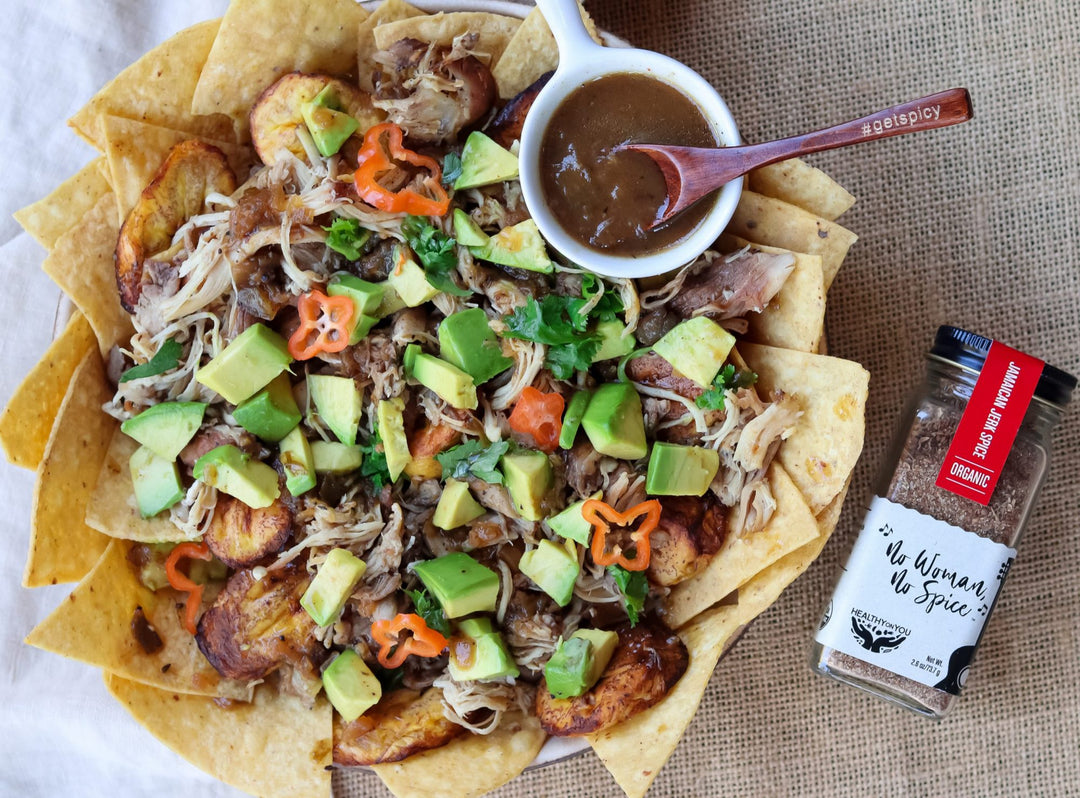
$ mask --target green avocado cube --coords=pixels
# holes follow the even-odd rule
[[[481,681],[520,676],[520,672],[501,635],[494,629],[489,618],[476,618],[463,620],[458,626],[459,634],[449,648],[451,653],[448,664],[451,677],[457,681]]]
[[[578,390],[573,396],[568,404],[563,419],[558,442],[559,448],[569,449],[573,447],[577,434],[580,428],[582,419],[592,396],[592,390]]]
[[[481,385],[514,365],[513,359],[504,356],[496,336],[489,324],[486,312],[478,307],[451,314],[440,323],[438,330],[441,355],[445,360],[472,376],[475,385]]]
[[[435,298],[441,292],[429,283],[422,267],[415,262],[407,246],[399,244],[394,247],[392,255],[392,266],[386,282],[407,307],[417,307]]]
[[[150,407],[136,416],[124,422],[120,427],[123,432],[165,460],[174,460],[191,440],[201,425],[207,405],[199,402],[164,402]]]
[[[642,406],[639,395],[631,383],[606,383],[596,390],[586,409],[582,419],[582,425],[592,445],[599,453],[620,459],[635,460],[645,456],[648,452]]]
[[[655,352],[669,362],[674,370],[705,388],[709,388],[722,367],[735,343],[735,339],[732,335],[706,316],[698,316],[679,323],[652,346]]]
[[[235,498],[254,509],[270,506],[279,496],[278,474],[274,469],[231,445],[223,445],[209,451],[196,461],[193,472],[195,478]]]
[[[387,293],[387,283],[371,283],[346,272],[338,272],[332,276],[327,288],[328,296],[345,296],[353,300],[354,310],[353,317],[350,323],[350,333],[349,344],[354,345],[364,338],[375,324],[379,321],[378,311]]]
[[[454,236],[459,245],[469,247],[481,247],[487,244],[490,238],[466,212],[459,208],[455,208],[453,212]]]
[[[582,695],[594,686],[603,674],[618,644],[618,635],[614,632],[591,629],[579,629],[569,638],[560,641],[544,669],[546,687],[553,697],[564,699]]]
[[[345,549],[335,548],[329,552],[300,600],[300,604],[308,613],[318,626],[324,627],[336,620],[345,604],[366,571],[366,563]]]
[[[403,363],[407,374],[429,389],[452,406],[459,409],[476,409],[478,405],[475,383],[471,375],[447,361],[422,352],[417,345],[411,344],[406,347]]]
[[[184,497],[185,492],[175,460],[163,458],[146,446],[141,446],[130,456],[129,465],[137,505],[142,517],[149,518],[171,507]]]
[[[298,424],[279,443],[279,459],[284,471],[287,489],[292,496],[298,496],[316,486],[316,476],[313,453],[310,444]]]
[[[310,445],[312,456],[313,467],[316,473],[346,474],[356,470],[363,464],[363,449],[357,445],[350,445],[329,441],[312,441]]]
[[[600,346],[592,359],[593,363],[622,357],[631,353],[636,348],[636,339],[632,334],[624,335],[626,328],[624,324],[616,319],[597,323],[596,332],[600,337]]]
[[[308,375],[307,384],[310,399],[322,420],[330,427],[340,442],[350,446],[355,444],[362,411],[362,402],[360,392],[351,378],[328,375]]]
[[[455,479],[448,478],[432,517],[432,522],[436,527],[447,531],[455,529],[483,515],[487,511],[472,497],[467,483]]]
[[[337,153],[345,142],[359,127],[359,121],[341,110],[341,103],[332,84],[328,84],[312,100],[302,103],[300,109],[302,117],[320,154],[327,158]]]
[[[435,559],[419,562],[414,567],[414,572],[442,607],[447,618],[456,618],[479,612],[493,612],[496,607],[500,582],[496,573],[463,552],[453,552]]]
[[[519,569],[557,603],[561,607],[568,606],[573,596],[574,585],[579,574],[579,565],[577,551],[574,541],[566,540],[563,546],[546,539],[540,541],[536,548],[527,551],[521,556]]]
[[[592,526],[582,515],[582,510],[585,500],[581,500],[571,504],[559,513],[547,519],[547,523],[553,532],[566,539],[574,541],[583,546],[588,546],[590,541]],[[592,500],[602,498],[602,492],[598,491],[591,496]]]
[[[540,521],[546,516],[542,503],[554,485],[554,474],[550,461],[545,453],[533,450],[522,449],[505,455],[500,460],[505,479],[505,484],[518,513],[523,519],[531,521]]]
[[[651,495],[686,496],[701,496],[705,494],[719,470],[720,460],[718,451],[710,448],[655,442],[649,460],[646,481],[646,492]]]
[[[380,400],[377,406],[377,425],[391,481],[395,483],[412,459],[405,430],[403,417],[405,406],[403,398],[397,397],[389,400]]]
[[[250,397],[287,369],[292,361],[287,342],[284,338],[261,323],[256,323],[249,327],[228,344],[224,350],[196,372],[196,380],[220,395],[227,401],[235,405]]]
[[[454,183],[455,191],[512,180],[518,177],[518,157],[481,132],[475,131],[469,134],[461,154],[462,171]]]
[[[382,696],[382,685],[360,656],[352,649],[346,649],[327,666],[322,675],[322,683],[329,701],[345,723],[351,723],[378,702]]]
[[[302,417],[292,392],[292,386],[288,375],[284,373],[279,375],[266,386],[251,397],[238,405],[232,414],[237,422],[247,430],[261,439],[270,442],[278,442],[299,424]]]
[[[494,235],[483,245],[469,248],[474,257],[494,263],[507,266],[545,273],[554,272],[554,265],[547,253],[545,243],[533,219],[527,219],[517,224],[504,228]]]

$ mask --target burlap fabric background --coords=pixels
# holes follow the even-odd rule
[[[758,619],[719,666],[687,735],[649,792],[655,798],[731,796],[1080,796],[1080,408],[1072,408],[1057,433],[1051,474],[980,652],[965,696],[950,718],[938,725],[810,673],[806,663],[812,632],[885,457],[899,405],[923,372],[922,358],[939,323],[954,323],[1005,341],[1074,373],[1080,372],[1080,11],[1074,1],[959,0],[686,2],[591,0],[588,6],[602,26],[634,43],[671,54],[701,71],[727,99],[749,142],[817,128],[955,85],[971,88],[977,118],[964,126],[865,145],[811,158],[860,198],[842,222],[861,235],[831,291],[827,327],[832,353],[862,362],[872,373],[866,444],[839,527],[819,561]],[[574,760],[526,774],[496,793],[501,798],[621,795],[600,762],[589,752]],[[355,774],[338,779],[336,795],[354,798],[387,794],[374,776]]]

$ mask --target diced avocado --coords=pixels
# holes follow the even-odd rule
[[[327,375],[311,375],[306,379],[310,398],[322,420],[329,426],[340,442],[349,445],[355,445],[362,411],[361,395],[352,378]]]
[[[336,620],[347,600],[366,571],[366,564],[346,549],[336,548],[329,552],[300,600],[300,604],[320,627],[324,627]]]
[[[153,592],[169,585],[168,575],[165,568],[165,563],[174,546],[168,543],[148,543],[149,556],[141,562],[137,575],[139,582]],[[193,559],[190,563],[201,562]]]
[[[207,405],[199,402],[163,402],[149,408],[138,415],[124,422],[120,427],[123,432],[165,460],[174,460],[197,432],[201,424]]]
[[[378,678],[374,675],[360,656],[352,649],[346,649],[333,660],[322,673],[322,683],[329,701],[345,723],[349,723],[355,720],[380,700],[382,696],[382,688]]]
[[[461,526],[483,515],[486,511],[471,495],[467,483],[449,477],[446,483],[437,505],[431,522],[438,528],[445,530],[451,530]]]
[[[500,146],[488,136],[478,131],[474,131],[468,136],[461,155],[462,170],[454,185],[455,191],[516,179],[518,175],[518,159],[514,154]]]
[[[407,307],[417,307],[431,300],[441,292],[430,284],[422,267],[416,263],[408,247],[398,243],[393,249],[391,267],[387,283]]]
[[[463,552],[453,552],[435,559],[419,562],[414,567],[414,572],[440,604],[448,618],[456,618],[478,612],[495,611],[500,583],[498,575]]]
[[[445,360],[423,353],[416,344],[410,344],[406,349],[404,364],[406,373],[428,388],[455,408],[462,409],[477,409],[478,403],[475,384],[471,375]]]
[[[207,561],[195,559],[189,562],[188,575],[193,582],[204,585],[214,581],[224,581],[228,576],[228,567],[222,562],[214,557]]]
[[[377,313],[387,293],[387,283],[371,283],[346,272],[339,272],[332,276],[327,288],[328,296],[348,296],[354,302],[354,313],[351,325],[349,344],[354,345],[364,338],[379,319]]]
[[[398,294],[388,282],[381,283],[385,288],[384,294],[381,302],[373,315],[378,319],[384,318],[406,307],[405,303]]]
[[[636,460],[648,453],[641,400],[633,385],[621,382],[604,384],[596,390],[582,418],[582,425],[592,445],[599,453],[626,460]]]
[[[584,414],[592,396],[592,392],[588,390],[579,390],[573,396],[568,404],[563,419],[558,444],[560,448],[569,449],[573,447]]]
[[[520,676],[520,672],[501,635],[492,628],[491,620],[484,618],[463,620],[459,625],[459,635],[452,640],[450,645],[449,670],[451,677],[457,681],[478,681]]]
[[[341,474],[353,472],[363,464],[363,452],[360,446],[343,444],[338,442],[312,441],[310,445],[314,470],[318,473],[328,473]]]
[[[545,244],[534,221],[529,218],[517,224],[505,228],[489,238],[485,245],[469,248],[474,257],[497,264],[545,273],[554,272],[554,265],[547,253]]]
[[[580,572],[576,547],[573,541],[566,540],[564,546],[545,539],[540,541],[537,547],[524,553],[520,560],[520,570],[535,583],[561,607],[568,606],[573,596],[574,585]]]
[[[591,629],[578,629],[570,638],[560,641],[544,669],[547,688],[555,698],[568,698],[582,695],[598,682],[611,659],[618,642],[618,635],[614,632]]]
[[[545,453],[533,450],[523,449],[504,455],[500,461],[505,478],[505,484],[518,513],[523,518],[530,521],[538,521],[544,518],[545,514],[542,503],[554,484],[554,475],[550,461]]]
[[[301,415],[292,392],[292,386],[288,375],[283,373],[279,375],[264,388],[248,399],[240,403],[233,412],[233,416],[240,425],[261,439],[270,442],[278,442],[300,423]]]
[[[719,468],[719,454],[715,449],[693,446],[686,446],[661,442],[655,442],[649,459],[646,483],[646,492],[651,495],[688,496],[702,496],[707,491]]]
[[[447,361],[471,375],[475,384],[481,385],[514,365],[514,360],[503,355],[496,336],[489,324],[486,312],[478,307],[451,314],[440,323],[438,330],[441,355]]]
[[[255,323],[242,332],[205,366],[197,370],[196,380],[220,395],[227,401],[235,405],[247,399],[288,368],[292,360],[286,340],[281,336],[261,323]]]
[[[379,400],[377,407],[377,424],[391,481],[396,482],[400,475],[410,463],[412,459],[404,426],[403,415],[405,407],[404,400],[399,397],[388,400]]]
[[[558,514],[547,519],[547,523],[553,531],[561,537],[574,541],[584,546],[588,546],[590,541],[592,525],[582,517],[582,510],[585,499],[571,504]],[[598,491],[589,498],[596,499],[601,498],[602,492]]]
[[[636,346],[636,339],[632,334],[624,335],[625,325],[616,319],[597,323],[596,332],[600,337],[601,341],[600,346],[592,359],[593,363],[616,358],[620,358],[632,352]]]
[[[237,499],[250,507],[257,509],[269,506],[279,496],[278,475],[274,469],[231,445],[223,445],[209,451],[197,460],[193,472],[195,478]]]
[[[359,128],[359,122],[352,116],[342,111],[341,103],[332,85],[328,84],[310,101],[301,104],[301,114],[318,150],[326,158],[338,152],[343,144]]]
[[[698,316],[681,322],[657,341],[653,348],[654,352],[669,362],[674,370],[705,388],[710,387],[716,375],[724,364],[735,342],[735,337],[706,316]]]
[[[286,486],[291,495],[298,496],[316,486],[316,476],[313,453],[310,444],[298,424],[279,443],[279,458],[285,474]]]
[[[141,516],[147,518],[154,516],[174,505],[184,497],[185,492],[175,459],[165,459],[146,446],[141,446],[130,457],[129,464],[136,500]]]
[[[458,244],[468,247],[480,247],[485,245],[490,238],[466,212],[459,208],[455,208],[453,213],[454,237]]]

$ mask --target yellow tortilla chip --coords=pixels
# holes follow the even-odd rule
[[[224,710],[209,698],[165,691],[127,680],[111,673],[105,673],[106,688],[140,724],[169,748],[200,769],[223,782],[263,798],[311,798],[331,795],[331,706],[321,697],[310,710],[299,699],[278,692],[276,688],[264,685],[257,690],[251,704],[237,703]]]
[[[68,323],[63,333],[54,340],[39,362],[23,380],[0,415],[0,442],[10,463],[21,467],[37,469],[44,455],[53,424],[77,367],[95,346],[96,341],[92,329],[81,313],[76,311]]]
[[[136,502],[129,464],[131,456],[139,444],[116,428],[101,466],[86,512],[86,524],[107,536],[141,542],[179,542],[191,539],[170,521],[168,513],[162,513],[151,518],[141,518]]]
[[[798,352],[742,342],[739,351],[759,377],[758,386],[761,391],[779,390],[794,397],[803,411],[794,430],[779,449],[777,457],[800,490],[816,516],[834,499],[847,481],[862,450],[865,425],[865,408],[869,378],[868,372],[856,363],[832,357]]]
[[[505,716],[496,730],[488,735],[468,735],[456,738],[444,746],[417,754],[400,762],[371,766],[396,798],[476,798],[512,780],[530,764],[545,742],[546,736],[535,716],[515,712]]]
[[[675,586],[663,602],[666,611],[665,622],[677,629],[695,616],[723,599],[778,559],[818,537],[820,528],[798,488],[780,465],[774,461],[768,472],[769,485],[776,502],[776,508],[768,523],[761,530],[743,535],[727,534],[722,546],[703,571]]]
[[[779,247],[793,251],[821,256],[825,290],[830,287],[849,248],[858,238],[855,234],[834,222],[824,219],[783,201],[744,190],[727,231],[755,243]]]
[[[175,35],[128,67],[96,94],[69,122],[77,133],[102,153],[106,149],[102,117],[109,115],[129,118],[216,139],[233,140],[233,127],[229,119],[219,116],[198,117],[192,114],[192,99],[199,76],[218,31],[220,20],[211,20],[193,26]]]
[[[249,700],[252,690],[245,683],[224,679],[213,669],[199,650],[194,639],[182,626],[183,595],[167,587],[153,593],[138,580],[134,564],[127,559],[132,543],[115,540],[110,542],[97,563],[58,608],[29,633],[26,642],[30,645],[102,668],[128,679],[174,692]],[[132,630],[132,621],[139,607],[164,644],[157,652],[149,653],[142,648]]]
[[[390,22],[426,15],[425,12],[401,0],[386,0],[369,17],[359,24],[357,47],[357,65],[360,87],[366,91],[372,91],[372,55],[379,49],[375,43],[374,28]]]
[[[478,34],[478,39],[472,49],[481,60],[485,60],[492,66],[497,65],[502,54],[516,31],[522,23],[521,19],[483,12],[452,12],[412,17],[378,25],[373,31],[375,42],[378,49],[385,49],[401,39],[410,38],[449,47],[457,36],[471,32]]]
[[[367,13],[355,0],[233,0],[229,6],[194,90],[190,109],[197,114],[224,114],[232,118],[240,141],[247,141],[248,113],[258,95],[284,74],[292,71],[325,72],[337,75],[353,72],[356,62],[357,32]]]
[[[65,393],[38,469],[33,501],[29,552],[23,579],[24,586],[31,587],[77,581],[91,569],[105,549],[108,540],[82,522],[94,483],[86,477],[99,467],[115,422],[101,411],[101,405],[110,398],[99,353],[91,347],[75,370]]]
[[[88,164],[44,198],[15,212],[14,218],[27,232],[45,248],[51,250],[60,236],[76,224],[110,189],[110,183],[103,168],[105,159],[98,158]]]
[[[748,176],[750,189],[756,193],[782,200],[828,220],[834,220],[852,207],[856,198],[824,172],[796,158],[753,170]]]
[[[212,145],[223,151],[238,179],[238,183],[242,183],[255,159],[254,153],[250,148],[197,136],[187,133],[120,117],[107,116],[103,121],[106,157],[112,177],[112,184],[121,224],[135,204],[142,192],[154,177],[172,147],[186,140],[195,139]]]
[[[558,65],[558,47],[547,23],[539,9],[535,8],[527,16],[508,43],[493,72],[500,98],[511,98],[527,88],[546,72],[553,71]],[[581,15],[591,37],[598,43],[602,43],[594,22],[582,6]]]
[[[116,204],[112,193],[102,196],[77,225],[57,240],[55,247],[43,263],[43,269],[74,303],[85,316],[96,334],[101,352],[106,354],[114,344],[128,341],[133,331],[131,316],[120,306],[113,259],[119,228],[116,216]]]

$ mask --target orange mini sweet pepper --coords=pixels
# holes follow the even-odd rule
[[[295,360],[307,360],[319,354],[340,352],[347,346],[350,335],[349,328],[355,309],[353,300],[346,296],[328,296],[320,291],[314,290],[300,296],[297,307],[300,319],[300,325],[290,338],[288,344],[288,352]]]
[[[405,213],[421,216],[443,216],[449,211],[450,199],[441,182],[441,168],[437,160],[408,149],[403,144],[403,130],[395,123],[385,122],[368,129],[358,155],[358,165],[353,177],[358,196],[365,202],[378,209],[393,213]],[[407,164],[429,172],[422,182],[426,196],[411,188],[392,191],[378,182],[381,176],[395,167],[395,162]]]
[[[196,618],[201,602],[204,587],[194,582],[185,574],[178,570],[179,561],[183,558],[209,561],[213,557],[206,543],[187,542],[175,546],[166,560],[165,567],[166,575],[170,586],[179,591],[186,592],[184,628],[192,635],[196,635]]]
[[[662,509],[660,502],[654,499],[639,504],[622,513],[603,501],[591,499],[584,502],[581,515],[593,528],[591,543],[591,552],[594,563],[601,566],[618,565],[630,571],[643,571],[648,567],[651,555],[650,535],[658,526]],[[629,527],[640,517],[642,521],[630,535],[634,552],[634,557],[627,559],[621,546],[616,545],[609,551],[607,547],[607,536],[612,526]]]
[[[406,658],[411,655],[422,657],[437,657],[448,645],[448,639],[437,631],[430,628],[421,616],[414,613],[399,613],[394,618],[378,620],[372,623],[371,629],[372,637],[380,647],[376,655],[380,664],[386,668],[396,668],[403,664]]]
[[[557,392],[546,394],[531,386],[524,388],[508,420],[509,426],[515,431],[532,436],[539,448],[548,453],[556,450],[562,426],[562,417],[565,406],[565,398]]]

